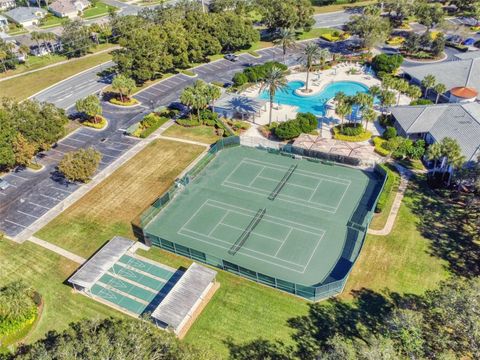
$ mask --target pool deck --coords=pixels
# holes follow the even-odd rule
[[[316,95],[323,90],[325,86],[333,82],[347,81],[356,82],[368,87],[376,85],[381,86],[381,81],[374,76],[365,73],[359,65],[343,63],[324,71],[314,72],[310,73],[309,87],[311,93],[303,94],[297,89],[297,95],[308,97]],[[289,105],[275,103],[273,108],[272,117],[272,121],[281,122],[294,118],[298,112],[298,107]],[[340,119],[336,114],[334,110],[329,109],[322,120],[322,133],[327,137],[331,137],[330,132],[330,128],[340,123]],[[306,72],[302,71],[298,72],[291,68],[292,73],[286,77],[288,82],[297,81],[306,81]],[[262,111],[259,117],[255,117],[255,123],[259,125],[264,125],[269,123],[269,109],[267,105],[266,111]],[[259,84],[246,90],[242,95],[252,98],[257,98],[259,95]],[[401,94],[399,105],[408,105],[411,100],[406,96]],[[375,136],[379,134],[377,128],[374,124],[370,124],[369,128]],[[352,68],[357,70],[358,74],[350,74],[348,73]]]

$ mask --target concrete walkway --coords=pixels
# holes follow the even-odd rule
[[[393,203],[388,217],[384,227],[380,230],[368,229],[368,234],[380,236],[384,236],[389,235],[392,230],[396,220],[406,188],[407,188],[409,180],[413,174],[413,172],[400,165],[395,163],[394,165],[398,169],[401,178],[397,193]]]
[[[33,236],[32,236],[27,240],[29,241],[43,247],[60,255],[66,258],[79,264],[83,264],[86,260],[86,259],[70,252],[58,246]]]

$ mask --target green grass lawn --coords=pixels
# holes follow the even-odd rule
[[[109,14],[110,9],[114,10],[118,10],[118,8],[106,4],[101,2],[97,2],[96,5],[87,9],[83,12],[82,18],[87,19],[89,19],[104,16]]]
[[[228,358],[228,348],[225,342],[229,337],[235,343],[247,342],[261,337],[267,339],[278,339],[288,343],[293,343],[291,337],[293,330],[287,326],[286,321],[291,318],[307,314],[308,308],[306,301],[293,296],[239,277],[235,275],[217,269],[218,273],[217,280],[220,284],[220,288],[189,331],[185,339],[187,343],[205,350],[210,350],[221,359]],[[148,252],[138,251],[141,255],[176,268],[181,266],[187,267],[191,264],[190,260],[153,247]]]
[[[162,135],[178,138],[201,142],[205,143],[210,144],[214,143],[221,138],[215,133],[215,129],[214,127],[202,125],[193,127],[187,127],[181,126],[177,124],[174,124],[164,131]]]
[[[64,23],[68,21],[69,20],[65,18],[61,18],[53,15],[50,15],[50,16],[42,21],[40,28],[44,29],[54,27],[63,25]]]
[[[23,100],[44,89],[71,76],[95,66],[108,61],[112,58],[110,53],[106,52],[78,59],[72,59],[67,63],[11,79],[0,82],[0,97],[6,96],[14,98],[18,100]]]
[[[375,213],[370,225],[371,229],[379,230],[384,228],[392,207],[395,198],[397,194],[398,187],[400,183],[400,176],[393,166],[389,167],[394,171],[390,172],[395,176],[395,181],[385,206],[381,213]]]
[[[372,4],[374,4],[378,1],[374,0],[366,0],[364,1],[359,1],[352,3],[348,3],[345,1],[340,1],[336,4],[329,5],[325,6],[314,6],[314,10],[316,14],[333,12],[346,10],[346,9],[354,7],[364,6]]]
[[[63,330],[70,323],[85,318],[95,319],[111,316],[122,317],[122,314],[82,295],[73,293],[72,288],[63,282],[76,270],[78,264],[72,262],[34,244],[27,242],[23,244],[19,244],[6,240],[0,240],[0,286],[16,280],[22,280],[40,293],[44,300],[43,314],[31,333],[27,337],[27,343],[41,338],[47,332],[51,330]]]

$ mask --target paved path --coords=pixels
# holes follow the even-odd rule
[[[400,184],[398,188],[397,193],[391,208],[390,213],[383,229],[377,230],[372,229],[368,229],[368,234],[380,236],[384,236],[389,235],[392,230],[396,220],[406,188],[407,188],[409,180],[413,173],[413,172],[398,164],[395,165],[399,172],[401,177]]]
[[[45,241],[33,236],[31,236],[28,240],[31,242],[43,247],[60,255],[66,258],[79,264],[83,264],[86,260],[86,259],[70,252],[58,246]]]
[[[158,135],[157,138],[162,139],[176,141],[201,146],[208,147],[211,145],[202,142],[194,141],[180,138]]]

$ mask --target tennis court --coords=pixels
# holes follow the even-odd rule
[[[348,240],[352,238],[352,227],[356,226],[355,235],[365,228],[367,217],[383,180],[373,173],[347,167],[294,158],[249,147],[240,146],[221,150],[195,179],[191,182],[144,228],[144,232],[155,245],[243,275],[276,286],[280,281],[309,287],[335,280],[339,262],[345,255]]]

